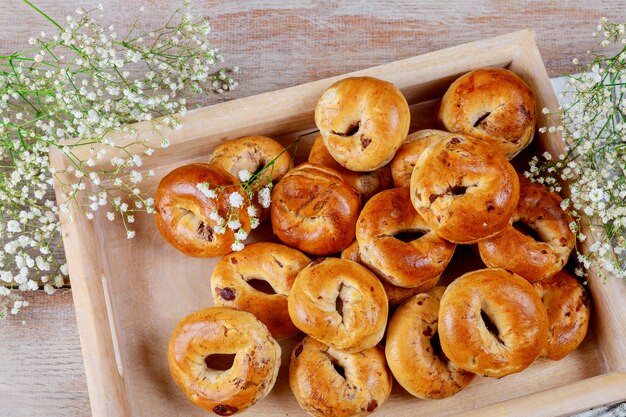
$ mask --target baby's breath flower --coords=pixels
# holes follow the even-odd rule
[[[235,191],[229,195],[228,199],[230,206],[234,208],[241,208],[244,202],[244,198],[242,195]]]
[[[270,207],[271,199],[271,195],[270,188],[268,187],[263,187],[258,193],[258,201],[260,205],[264,208],[268,208]]]
[[[244,169],[240,171],[239,172],[238,176],[241,182],[246,182],[251,178],[251,174],[248,170]]]
[[[0,72],[0,165],[5,166],[0,172],[0,277],[4,285],[0,287],[0,317],[4,312],[16,314],[29,303],[18,300],[17,292],[37,289],[41,285],[49,295],[64,284],[68,268],[57,259],[61,238],[59,231],[60,212],[71,222],[70,204],[75,204],[90,221],[100,208],[106,207],[106,220],[122,220],[128,239],[136,235],[128,226],[136,221],[137,212],[154,213],[154,199],[140,188],[146,177],[154,176],[154,169],[143,170],[145,159],[155,153],[155,146],[148,146],[143,138],[135,139],[135,129],[128,126],[141,121],[152,124],[154,135],[162,135],[169,129],[179,129],[182,125],[176,113],[184,115],[188,107],[200,103],[188,101],[195,94],[202,98],[235,88],[234,71],[218,63],[223,60],[207,42],[209,28],[203,16],[194,17],[186,10],[178,10],[162,28],[151,31],[143,30],[140,19],[135,22],[127,36],[118,35],[111,24],[105,24],[99,12],[78,8],[75,14],[56,24],[61,29],[50,37],[43,32],[29,39],[29,50],[0,57],[0,64],[12,70]],[[49,148],[55,148],[66,156],[69,166],[64,170],[53,170],[48,159]],[[50,197],[55,176],[61,189],[58,203]],[[170,141],[162,136],[161,148],[168,148]],[[226,220],[220,216],[217,220],[225,232]],[[215,192],[206,188],[207,195],[216,197]]]
[[[227,222],[227,224],[228,228],[232,230],[236,230],[241,228],[242,226],[239,220],[237,219],[232,219]]]
[[[595,243],[590,246],[587,254],[577,253],[577,259],[582,268],[587,269],[593,264],[608,273],[626,279],[626,260],[622,255],[626,250],[626,208],[623,203],[626,198],[626,148],[624,144],[626,137],[626,124],[623,116],[626,112],[626,70],[623,64],[625,52],[622,48],[614,57],[592,54],[592,61],[583,68],[583,73],[568,77],[567,89],[560,97],[562,104],[559,110],[561,122],[556,126],[541,127],[539,132],[562,132],[566,153],[554,161],[544,153],[545,162],[540,163],[534,157],[526,175],[533,180],[559,190],[557,181],[568,182],[571,195],[560,206],[577,219],[569,225],[581,243],[588,237],[581,232],[581,224],[588,223],[596,239]],[[624,25],[612,23],[602,17],[594,36],[601,37],[600,46],[626,43]],[[584,276],[584,270],[579,267],[576,271],[577,276]],[[578,66],[578,60],[574,58],[573,63]],[[544,109],[543,114],[551,114]]]
[[[231,249],[234,251],[240,251],[244,248],[244,244],[238,240],[234,240],[236,241],[231,245]]]

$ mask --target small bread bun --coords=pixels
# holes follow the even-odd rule
[[[193,403],[220,416],[229,416],[247,409],[269,393],[275,382],[279,371],[281,359],[281,349],[279,344],[274,340],[265,326],[250,313],[221,307],[211,307],[191,313],[178,323],[171,336],[168,347],[168,359],[170,371],[175,382]],[[218,354],[235,354],[233,365],[227,370],[217,370],[209,367],[211,356]]]
[[[570,230],[569,225],[573,220],[569,214],[563,211],[560,205],[562,200],[558,194],[550,192],[545,186],[531,182],[520,174],[520,198],[515,212],[508,226],[501,233],[478,243],[481,258],[487,266],[505,268],[520,275],[532,283],[551,277],[564,267],[575,244],[576,240],[574,233]],[[520,224],[537,233],[539,241],[515,227]]]
[[[428,225],[441,237],[452,242],[464,244],[474,243],[492,236],[502,231],[508,224],[516,208],[519,197],[519,182],[517,174],[511,164],[489,144],[480,140],[461,135],[453,135],[431,145],[423,152],[414,168],[411,179],[411,201]]]
[[[408,300],[399,307],[390,320],[386,337],[385,354],[390,368],[398,383],[410,393],[418,398],[427,399],[439,399],[452,396],[467,386],[475,375],[462,369],[447,359],[440,349],[438,331],[438,317],[440,300],[445,288],[440,286],[434,288],[427,293],[417,295]]]
[[[300,330],[334,348],[348,352],[360,352],[374,346],[382,339],[387,321],[388,309],[388,301],[383,287],[378,278],[363,266],[351,261],[334,258],[318,258],[298,274],[288,298],[289,314],[293,322]]]
[[[390,164],[394,187],[410,187],[410,181],[413,170],[416,163],[422,153],[427,147],[436,142],[451,135],[451,133],[433,129],[425,129],[414,132],[408,135],[405,141],[398,150]]]
[[[258,174],[258,182],[253,184],[253,189],[260,189],[270,182],[276,183],[293,167],[292,158],[282,145],[269,137],[261,136],[250,136],[224,142],[216,148],[209,158],[208,163],[219,167],[230,173],[239,180],[241,171],[247,171],[250,175]],[[269,208],[264,208],[255,201],[255,207],[260,213],[260,220],[268,220],[270,213]]]
[[[332,169],[339,173],[345,182],[354,187],[361,194],[363,203],[369,200],[372,196],[385,189],[389,189],[392,184],[391,173],[389,166],[385,166],[374,171],[370,172],[355,172],[345,168],[332,157],[324,144],[322,136],[318,135],[315,140],[310,152],[308,161],[312,163],[323,165]]]
[[[467,273],[453,281],[447,288],[441,299],[438,323],[441,347],[446,356],[458,366],[470,372],[485,376],[498,378],[524,370],[535,360],[544,349],[547,341],[548,319],[541,299],[531,284],[518,275],[503,269],[484,269]]]
[[[441,238],[427,225],[411,204],[408,187],[386,190],[373,197],[364,207],[357,222],[356,235],[359,244],[361,260],[382,278],[395,286],[408,287],[416,287],[437,280],[454,254],[456,245]],[[407,243],[395,237],[403,232],[418,232],[424,234]]]
[[[232,175],[218,167],[206,164],[196,163],[179,167],[170,172],[160,181],[155,196],[156,223],[161,234],[171,245],[185,254],[196,257],[213,257],[223,255],[231,251],[231,246],[235,240],[234,231],[228,228],[222,228],[219,222],[211,218],[211,213],[215,212],[223,218],[228,217],[229,210],[234,210],[241,223],[243,231],[249,232],[251,228],[245,205],[239,208],[230,207],[228,197],[233,192],[237,192],[242,196],[246,194],[241,187],[233,185],[239,183]],[[209,198],[198,188],[198,184],[209,184],[210,189],[216,189],[220,187],[228,187],[213,198]]]
[[[306,412],[315,417],[344,417],[363,416],[373,412],[385,402],[391,391],[393,378],[386,364],[382,348],[376,346],[358,353],[348,353],[334,349],[308,336],[292,350],[289,366],[289,380],[292,392],[300,405]]]
[[[402,304],[404,301],[417,294],[428,291],[436,285],[439,277],[412,288],[407,288],[396,286],[388,282],[384,279],[380,279],[385,291],[390,306],[396,306]],[[358,241],[355,240],[345,249],[341,253],[341,259],[353,261],[358,263],[367,267],[362,260],[359,253],[359,248]]]
[[[388,163],[407,136],[410,122],[410,114],[408,104],[401,92],[391,83],[370,77],[352,77],[338,81],[326,90],[318,101],[315,111],[315,122],[323,137],[326,147],[335,160],[348,169],[354,171],[372,171],[382,167]]]
[[[510,160],[529,144],[534,136],[536,120],[536,103],[534,94],[527,84],[511,71],[500,68],[485,68],[472,71],[459,78],[449,87],[442,100],[438,116],[439,122],[450,132],[466,134],[487,141],[503,155]]]
[[[533,284],[542,300],[547,312],[548,322],[548,338],[546,347],[541,356],[551,360],[560,360],[576,349],[584,339],[588,329],[590,314],[590,299],[585,289],[572,275],[565,271],[560,271],[556,275]]]
[[[215,305],[229,307],[250,312],[266,325],[276,340],[291,337],[299,332],[290,319],[287,306],[287,298],[297,274],[310,263],[310,259],[299,251],[283,245],[267,242],[258,242],[245,246],[241,251],[232,253],[224,257],[217,263],[211,278],[211,290]],[[251,282],[263,280],[271,287],[273,293],[266,293],[252,287]]]
[[[354,239],[355,226],[360,210],[360,194],[352,187],[344,182],[337,172],[321,165],[305,163],[288,172],[274,188],[272,195],[271,219],[274,232],[282,242],[308,253],[318,255],[325,255],[341,251]]]

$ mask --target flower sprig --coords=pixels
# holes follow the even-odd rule
[[[619,46],[616,54],[595,54],[588,65],[581,68],[582,73],[568,76],[567,88],[561,98],[564,104],[558,109],[543,109],[544,114],[560,115],[561,125],[540,127],[540,132],[562,132],[566,152],[553,158],[549,153],[545,153],[542,159],[533,158],[526,176],[557,191],[561,190],[560,182],[569,184],[570,197],[563,201],[562,208],[570,212],[575,218],[570,227],[581,242],[589,238],[581,230],[582,225],[589,225],[597,238],[586,254],[577,252],[578,261],[585,268],[589,268],[593,262],[609,273],[626,280],[626,182],[626,42],[625,25],[612,23],[603,17],[599,23],[597,30],[593,35],[601,38],[600,44],[603,48]],[[579,268],[575,272],[581,276],[585,273]],[[574,58],[573,63],[578,66],[579,61]]]
[[[260,224],[260,209],[269,209],[271,204],[271,191],[273,187],[273,172],[276,161],[283,153],[291,151],[296,154],[300,140],[305,135],[301,135],[284,148],[281,152],[268,162],[256,172],[252,173],[245,169],[240,170],[237,175],[240,182],[229,185],[216,186],[208,182],[197,183],[196,187],[209,199],[219,199],[224,193],[228,193],[229,208],[227,213],[221,213],[216,210],[210,213],[210,219],[218,224],[214,229],[214,233],[221,234],[226,233],[226,228],[233,230],[236,239],[230,248],[234,251],[241,251],[244,247],[244,242],[249,235],[242,227],[242,223],[238,216],[237,209],[245,207],[250,223],[251,229],[256,229]],[[236,189],[243,189],[243,195]]]
[[[144,160],[156,151],[135,135],[136,130],[130,123],[149,122],[155,132],[162,135],[162,148],[170,144],[161,131],[180,128],[180,120],[175,114],[185,115],[189,97],[200,94],[218,94],[232,90],[238,84],[232,77],[237,67],[220,67],[223,57],[207,42],[211,27],[205,19],[191,16],[187,3],[173,14],[162,28],[143,28],[141,22],[143,6],[126,35],[118,35],[115,26],[104,22],[101,6],[87,10],[80,8],[62,22],[55,21],[27,0],[22,0],[54,26],[54,34],[43,32],[29,40],[29,47],[22,51],[0,56],[0,273],[0,316],[10,313],[15,314],[26,304],[15,291],[37,290],[41,286],[50,294],[66,283],[67,267],[55,256],[61,241],[59,233],[59,215],[64,212],[69,217],[71,205],[76,205],[88,219],[94,219],[97,211],[105,208],[107,220],[122,221],[129,239],[136,235],[133,226],[137,212],[152,212],[154,200],[141,190],[141,183],[155,172],[143,169]],[[48,148],[56,148],[68,159],[69,167],[62,172],[55,172],[48,158]],[[57,202],[51,195],[54,177],[62,188],[62,199]],[[113,141],[112,133],[124,139]]]

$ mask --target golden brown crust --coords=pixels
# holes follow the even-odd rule
[[[374,346],[381,340],[386,326],[388,311],[388,301],[383,287],[378,278],[363,266],[351,261],[334,258],[320,258],[313,262],[298,274],[288,298],[289,314],[293,322],[300,330],[334,348],[348,352],[359,352]]]
[[[295,346],[291,354],[289,368],[289,380],[292,391],[301,407],[310,414],[316,417],[348,417],[363,416],[373,412],[384,403],[390,394],[393,378],[386,364],[382,348],[376,346],[358,353],[348,353],[331,348],[308,336]]]
[[[328,150],[335,160],[348,169],[355,171],[372,171],[382,167],[388,163],[407,136],[410,122],[410,114],[408,105],[403,95],[393,84],[371,77],[352,77],[338,81],[326,90],[318,101],[315,112],[315,121]]]
[[[445,287],[438,286],[426,293],[417,295],[408,300],[399,307],[390,320],[386,337],[385,354],[390,368],[394,376],[401,386],[414,396],[424,399],[439,399],[452,396],[467,386],[475,375],[458,367],[438,351],[438,315],[441,296],[444,292]]]
[[[401,304],[406,300],[415,295],[430,290],[437,284],[439,277],[433,279],[413,288],[407,288],[396,286],[388,282],[384,279],[380,279],[388,299],[389,304],[392,306],[396,306]],[[341,259],[351,260],[367,267],[360,258],[358,241],[354,240],[348,247],[341,252]]]
[[[281,360],[281,350],[279,344],[274,340],[265,326],[250,313],[222,307],[212,307],[191,313],[179,322],[173,332],[168,345],[168,360],[171,374],[176,383],[193,403],[216,414],[224,416],[235,414],[248,408],[264,397],[272,389],[277,377]],[[216,354],[236,354],[231,369],[223,371],[210,369],[205,362],[207,357]]]
[[[536,120],[536,104],[533,92],[518,76],[509,70],[498,68],[485,68],[469,72],[453,82],[442,99],[438,117],[439,121],[448,131],[466,134],[487,141],[509,160],[516,155],[530,143],[534,135]]]
[[[465,244],[474,243],[499,233],[507,226],[516,208],[519,197],[519,182],[517,174],[511,164],[491,146],[484,141],[457,134],[433,144],[423,152],[416,165],[411,178],[411,201],[428,225],[441,237],[452,242]]]
[[[215,305],[233,308],[250,312],[266,325],[275,339],[282,339],[293,336],[299,332],[290,319],[287,306],[287,298],[297,274],[310,263],[310,259],[299,251],[283,245],[267,242],[259,242],[244,246],[242,251],[232,253],[223,257],[215,267],[211,279],[211,290]],[[255,289],[248,283],[253,280],[263,280],[270,284],[274,293],[268,294]]]
[[[270,167],[260,175],[259,180],[255,185],[255,189],[260,189],[270,182],[276,183],[293,167],[292,158],[282,145],[269,137],[261,136],[249,136],[229,141],[217,146],[209,158],[208,163],[219,167],[230,173],[239,180],[239,174],[243,169],[253,175],[271,163]],[[255,206],[260,214],[260,220],[268,220],[270,213],[268,208],[264,208],[255,201]]]
[[[238,181],[230,174],[218,167],[199,163],[195,163],[176,168],[168,174],[160,181],[155,196],[156,223],[161,234],[170,244],[185,254],[196,257],[213,257],[223,255],[231,251],[231,246],[235,239],[233,230],[226,228],[225,232],[220,234],[216,230],[220,224],[209,217],[213,211],[217,211],[222,217],[226,217],[230,209],[228,198],[231,192],[239,192],[243,197],[246,193],[238,186],[234,186]],[[210,183],[212,189],[225,186],[229,187],[218,193],[217,198],[208,198],[196,186],[200,183]],[[234,209],[242,224],[242,228],[248,233],[251,229],[248,215],[245,207]]]
[[[363,203],[382,190],[387,189],[392,185],[391,170],[389,166],[385,166],[371,172],[356,172],[345,168],[332,157],[324,144],[322,136],[318,135],[314,142],[309,155],[308,162],[319,164],[331,168],[341,175],[344,181],[353,187],[361,194]]]
[[[574,233],[570,230],[569,225],[574,219],[560,208],[561,199],[556,193],[552,193],[543,185],[531,182],[520,175],[520,198],[515,212],[510,223],[500,234],[480,242],[478,246],[482,260],[488,267],[502,267],[521,275],[531,283],[551,277],[564,267],[574,246],[576,241]],[[540,237],[540,241],[518,230],[514,226],[521,222],[527,227],[535,231]]]
[[[414,167],[422,152],[429,146],[434,143],[451,135],[451,133],[433,129],[425,129],[414,132],[408,135],[401,147],[399,148],[390,164],[394,187],[409,187],[411,177]]]
[[[548,321],[545,309],[539,296],[531,284],[518,275],[503,269],[484,269],[467,273],[453,281],[447,288],[441,300],[439,315],[439,333],[442,350],[450,360],[463,369],[480,375],[492,377],[501,377],[524,370],[535,360],[545,347],[547,339]]]
[[[360,194],[342,180],[341,176],[332,169],[317,164],[305,163],[288,172],[274,188],[272,195],[271,214],[272,225],[274,232],[282,242],[308,253],[319,255],[325,255],[341,251],[354,239],[356,221],[360,210]]]
[[[373,197],[364,207],[357,222],[356,231],[361,259],[382,278],[394,285],[404,287],[416,287],[439,277],[454,254],[456,245],[441,238],[429,227],[411,204],[408,187],[386,190]],[[408,243],[393,237],[402,232],[419,232],[424,234]]]
[[[560,360],[576,349],[584,339],[588,329],[590,314],[590,299],[584,287],[571,275],[565,271],[561,271],[552,277],[533,284],[542,300],[547,312],[548,322],[548,337],[547,344],[542,356],[552,360]]]

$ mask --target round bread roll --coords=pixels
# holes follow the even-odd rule
[[[168,347],[168,359],[170,371],[175,382],[193,403],[220,416],[229,416],[247,409],[265,396],[272,389],[279,371],[281,359],[281,350],[279,345],[272,337],[267,328],[250,313],[222,307],[212,307],[197,311],[187,316],[178,323],[170,339]],[[219,355],[235,355],[232,365],[227,371],[210,368],[212,356]]]
[[[571,275],[565,271],[560,271],[554,276],[533,284],[542,300],[547,312],[548,322],[548,337],[546,347],[541,355],[551,360],[560,360],[576,349],[583,340],[587,332],[590,315],[590,299],[584,287]]]
[[[292,350],[289,366],[289,382],[293,393],[301,407],[309,414],[316,417],[345,417],[362,416],[373,412],[385,402],[391,391],[393,379],[386,365],[385,358],[381,348],[376,346],[358,353],[348,353],[334,349],[308,336]]]
[[[388,163],[407,136],[410,122],[410,114],[408,104],[401,92],[391,83],[370,77],[352,77],[338,81],[326,90],[318,101],[315,111],[315,121],[328,150],[335,160],[348,169],[354,171],[372,171],[382,167]]]
[[[248,136],[226,142],[218,146],[209,157],[208,163],[219,167],[241,180],[240,173],[246,172],[251,175],[258,175],[258,180],[253,180],[252,191],[258,190],[270,183],[276,184],[293,166],[292,158],[283,146],[271,138],[263,136]],[[256,200],[253,205],[260,213],[260,220],[268,220],[270,213],[269,208],[264,208]]]
[[[550,192],[546,187],[540,184],[532,182],[520,175],[520,198],[510,223],[501,233],[478,243],[479,252],[483,262],[488,266],[505,268],[520,275],[532,283],[552,276],[564,267],[576,242],[575,234],[570,230],[569,225],[574,219],[560,207],[562,199],[555,193]],[[533,237],[533,233],[537,233],[537,238]]]
[[[423,129],[408,135],[405,141],[396,153],[390,164],[393,181],[395,187],[410,187],[410,180],[414,167],[423,151],[432,144],[451,135],[451,133],[433,129]]]
[[[330,168],[339,173],[345,182],[352,186],[361,194],[363,202],[369,200],[372,196],[385,189],[389,189],[392,183],[390,166],[385,166],[374,171],[370,172],[355,172],[345,168],[332,157],[324,144],[322,136],[318,135],[315,140],[310,152],[308,162],[319,164]]]
[[[511,164],[490,145],[480,140],[460,135],[453,135],[448,138],[434,143],[423,152],[415,166],[411,179],[411,200],[413,205],[436,234],[449,241],[464,244],[474,243],[499,233],[507,226],[515,210],[519,197],[519,182],[517,174]]]
[[[427,225],[411,204],[408,187],[386,190],[373,197],[364,207],[358,219],[356,229],[356,237],[359,244],[361,260],[382,278],[394,285],[404,287],[416,287],[432,281],[436,282],[453,256],[456,245],[441,238]],[[424,233],[420,236],[413,236],[409,242],[398,239],[403,232],[413,232]]]
[[[378,278],[363,266],[351,261],[334,258],[318,258],[298,274],[288,298],[289,314],[293,322],[299,329],[318,340],[336,349],[351,353],[359,352],[373,347],[382,339],[387,320],[388,310],[388,301],[383,287]]]
[[[439,278],[438,277],[413,288],[407,288],[396,286],[388,282],[384,279],[380,279],[388,299],[389,305],[392,306],[396,306],[401,304],[406,300],[417,294],[428,291],[435,286]],[[358,263],[367,267],[360,258],[358,241],[355,240],[345,249],[341,253],[341,259],[353,261]]]
[[[466,134],[487,141],[508,159],[511,159],[529,144],[534,136],[536,120],[536,101],[533,93],[526,83],[511,71],[499,68],[485,68],[472,71],[457,79],[449,88],[442,99],[438,117],[440,123],[450,132]]]
[[[352,187],[344,182],[337,172],[321,165],[305,163],[288,172],[274,188],[272,195],[271,219],[274,232],[282,242],[308,253],[318,255],[326,255],[343,250],[354,238],[355,225],[360,209],[360,194]]]
[[[240,221],[242,228],[247,234],[251,229],[245,203],[241,208],[232,208],[229,204],[230,193],[237,192],[243,196],[247,195],[242,188],[236,185],[237,181],[232,175],[218,167],[206,164],[196,163],[176,168],[160,181],[155,196],[156,223],[161,235],[175,248],[188,255],[196,257],[211,257],[220,256],[230,252],[235,239],[234,231],[226,227],[220,221],[225,219],[232,209]],[[209,198],[197,185],[207,183],[212,190],[221,189],[214,198]],[[216,219],[211,213],[215,213],[223,219]]]
[[[310,259],[299,251],[283,245],[267,242],[258,242],[246,246],[241,251],[232,253],[222,258],[216,265],[211,278],[211,290],[215,305],[229,307],[250,312],[266,325],[275,339],[283,339],[296,335],[299,331],[293,324],[289,316],[287,304],[287,297],[298,273],[310,263]],[[267,293],[252,287],[258,280],[270,287],[266,289]]]
[[[548,321],[541,299],[531,284],[518,275],[503,269],[484,269],[467,273],[458,278],[448,286],[441,300],[438,323],[441,347],[446,356],[458,366],[470,372],[489,377],[501,377],[524,370],[536,359],[546,346],[547,339]]]
[[[473,374],[458,367],[441,352],[438,333],[438,317],[440,300],[445,288],[440,286],[434,288],[427,293],[416,295],[401,305],[390,320],[386,338],[385,353],[389,367],[399,384],[411,394],[421,399],[440,399],[452,396],[467,386],[473,378]]]

